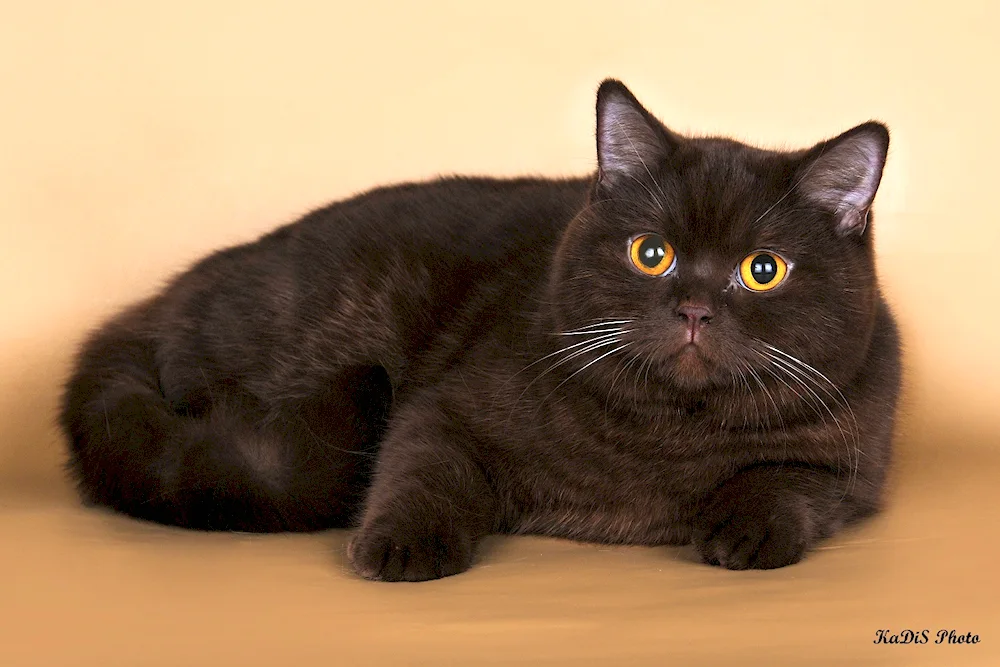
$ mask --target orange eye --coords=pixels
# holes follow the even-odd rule
[[[650,233],[637,236],[630,243],[630,249],[629,253],[632,264],[642,273],[652,276],[662,276],[673,270],[676,258],[674,250],[660,235]]]
[[[756,251],[743,259],[740,265],[738,274],[741,285],[752,291],[759,292],[768,291],[778,286],[784,279],[789,269],[785,260],[775,253],[767,251]]]

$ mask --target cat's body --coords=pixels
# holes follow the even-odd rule
[[[71,439],[71,466],[87,499],[139,517],[203,529],[278,531],[360,525],[349,556],[362,576],[386,579],[423,579],[452,574],[469,567],[478,540],[489,532],[540,533],[593,541],[651,544],[695,542],[706,561],[733,567],[776,567],[797,561],[816,540],[878,507],[889,455],[899,371],[895,327],[877,288],[867,216],[888,143],[881,125],[866,124],[814,150],[791,154],[754,150],[727,139],[682,140],[659,126],[618,83],[606,83],[599,95],[599,173],[597,179],[456,179],[383,189],[322,209],[251,244],[214,254],[174,281],[163,294],[122,314],[90,338],[68,387],[61,420]],[[755,294],[732,272],[744,257],[763,249],[788,260],[784,284]],[[654,276],[628,248],[649,237],[677,261]]]

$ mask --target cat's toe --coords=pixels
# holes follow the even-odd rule
[[[722,527],[719,533],[710,537],[695,540],[695,544],[704,562],[734,570],[779,568],[799,562],[806,553],[808,543],[803,532],[791,526],[765,522],[746,524],[739,521]]]
[[[472,541],[464,531],[438,528],[423,530],[394,530],[387,526],[362,529],[351,541],[348,548],[348,558],[359,575],[367,579],[385,581],[422,581],[450,576],[464,571],[471,566],[473,557]]]
[[[748,563],[748,567],[755,569],[776,569],[799,562],[806,554],[809,542],[802,531],[782,530],[778,528],[768,534],[767,538],[760,544]]]
[[[796,563],[804,557],[810,542],[805,516],[790,503],[768,507],[755,506],[748,503],[724,508],[711,508],[702,517],[695,531],[693,542],[704,562],[734,570],[779,568]]]

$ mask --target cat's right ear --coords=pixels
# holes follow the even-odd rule
[[[598,179],[601,185],[612,187],[629,180],[650,181],[669,152],[675,140],[666,128],[649,113],[620,81],[608,79],[601,84],[597,94],[597,133]]]

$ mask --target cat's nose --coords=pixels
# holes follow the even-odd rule
[[[701,328],[709,323],[714,315],[713,311],[705,304],[693,302],[682,302],[676,309],[677,316],[686,322],[688,330],[688,341],[694,343],[697,339]]]
[[[708,307],[701,304],[683,303],[677,307],[676,312],[681,319],[686,319],[689,323],[702,325],[701,324],[708,324],[714,315],[713,311]]]

